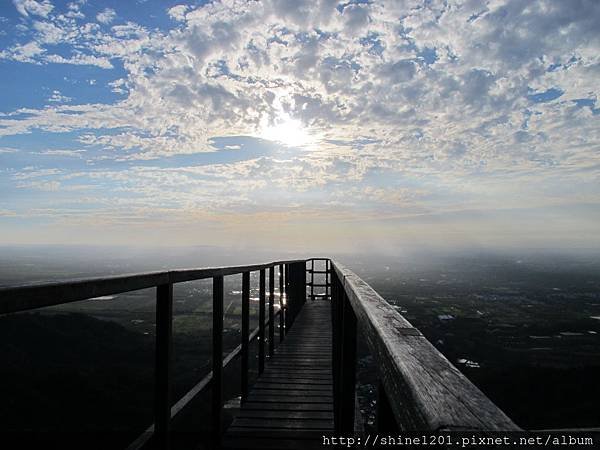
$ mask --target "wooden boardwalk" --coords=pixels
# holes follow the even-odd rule
[[[273,358],[267,361],[264,372],[260,375],[250,391],[247,401],[242,404],[240,411],[224,435],[222,442],[222,448],[249,449],[295,449],[322,448],[322,435],[329,436],[333,434],[333,406],[331,306],[329,301],[307,301],[299,314],[285,339],[276,350]]]

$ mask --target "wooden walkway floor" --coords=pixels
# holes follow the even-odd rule
[[[308,301],[302,309],[282,344],[276,349],[274,357],[266,362],[265,371],[259,377],[251,390],[247,401],[242,404],[240,411],[226,432],[222,441],[222,448],[249,449],[299,449],[322,448],[322,435],[329,436],[333,434],[333,394],[331,358],[331,304],[327,301]]]

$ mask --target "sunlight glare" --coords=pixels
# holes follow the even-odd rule
[[[260,135],[261,138],[280,143],[287,146],[294,147],[301,147],[312,143],[313,139],[308,133],[300,121],[287,116],[280,118],[277,123],[263,126]]]

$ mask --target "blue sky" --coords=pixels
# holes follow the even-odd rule
[[[600,2],[591,1],[509,0],[354,2],[285,0],[275,1],[82,1],[16,0],[0,4],[0,243],[55,243],[264,245],[297,249],[346,249],[395,252],[407,245],[450,246],[528,246],[599,247],[597,224],[600,218],[600,105],[598,99],[600,72]]]

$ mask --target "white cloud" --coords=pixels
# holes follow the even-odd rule
[[[109,8],[105,8],[105,9],[96,15],[96,17],[97,21],[101,23],[106,25],[111,23],[112,22],[113,22],[116,17],[116,11],[113,9]]]
[[[49,0],[43,0],[39,1],[33,0],[13,0],[14,5],[18,12],[24,16],[28,17],[30,14],[45,17],[47,17],[54,8],[52,4]]]
[[[14,148],[8,147],[0,147],[0,154],[5,153],[3,154],[11,153],[15,153],[19,151],[19,150]]]
[[[53,90],[52,94],[47,100],[48,102],[57,103],[66,103],[70,102],[73,98],[66,96],[62,95],[60,91],[58,90]]]
[[[191,8],[187,5],[177,5],[167,10],[167,14],[174,20],[179,21],[184,21],[185,19],[185,13]]]
[[[68,58],[66,58],[60,55],[52,54],[44,57],[44,62],[63,64],[83,65],[87,65],[96,66],[103,69],[111,69],[114,67],[111,63],[109,58],[104,57],[100,57],[93,55],[79,54],[75,54]]]
[[[48,149],[36,153],[47,156],[71,157],[78,158],[82,158],[82,153],[85,153],[85,150],[58,149]]]
[[[372,183],[381,172],[392,180],[407,180],[385,191],[375,186],[357,191],[357,198],[401,206],[415,201],[440,206],[458,192],[455,202],[476,202],[485,194],[463,189],[461,184],[485,174],[489,182],[476,185],[505,203],[511,201],[507,185],[516,180],[543,184],[545,176],[566,183],[585,183],[581,173],[598,174],[600,131],[598,123],[600,60],[600,3],[550,1],[378,2],[340,6],[330,1],[274,1],[252,2],[228,0],[190,8],[181,4],[166,11],[178,23],[169,31],[150,30],[132,22],[109,28],[48,20],[34,23],[35,39],[1,51],[0,57],[35,63],[91,64],[109,70],[117,59],[127,74],[108,85],[122,96],[114,104],[58,105],[44,109],[23,109],[0,117],[0,135],[22,134],[36,130],[81,132],[80,143],[99,149],[103,157],[118,160],[153,159],[172,155],[215,151],[214,136],[265,136],[264,127],[285,123],[284,117],[297,122],[317,141],[313,149],[296,149],[298,155],[258,158],[242,168],[215,166],[203,175],[216,179],[190,180],[189,172],[167,175],[163,172],[137,173],[135,177],[184,180],[194,186],[188,201],[203,187],[215,187],[210,203],[223,193],[222,180],[242,170],[239,182],[258,190],[265,182],[297,193],[328,185],[327,201],[340,201],[337,195],[348,187],[345,183]],[[48,44],[60,41],[72,43],[72,54],[53,55]],[[552,88],[562,91],[562,96],[541,102],[531,95]]]

